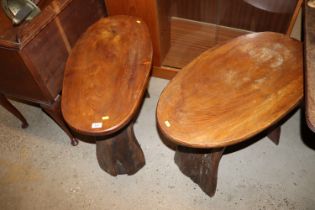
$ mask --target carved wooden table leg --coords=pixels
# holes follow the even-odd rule
[[[20,120],[22,123],[21,127],[25,129],[26,128],[28,127],[28,124],[26,120],[20,112],[10,103],[4,95],[0,93],[0,105],[1,105],[7,110]]]
[[[175,162],[178,166],[182,173],[191,178],[195,183],[199,185],[202,190],[211,197],[215,194],[217,183],[217,176],[219,163],[222,156],[225,148],[211,149],[195,149],[178,146],[175,156]]]
[[[61,100],[59,96],[56,101],[52,104],[51,105],[47,105],[41,104],[41,108],[59,125],[70,138],[71,144],[74,146],[78,145],[78,140],[75,138],[66,124],[63,118],[61,111]]]
[[[266,136],[277,145],[279,144],[280,136],[281,132],[281,128],[280,126],[278,127],[272,131]]]
[[[133,121],[129,125],[122,130],[116,135],[112,137],[105,140],[97,141],[96,144],[96,151],[98,162],[101,168],[105,171],[113,176],[117,176],[119,174],[126,174],[130,175],[134,174],[145,165],[145,161],[143,152],[134,134],[133,127]]]

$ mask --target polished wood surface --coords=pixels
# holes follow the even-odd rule
[[[62,103],[62,112],[66,121],[72,128],[81,133],[88,135],[98,135],[103,136],[117,131],[129,123],[136,113],[142,101],[142,98],[145,93],[151,67],[152,51],[152,47],[148,30],[144,22],[138,18],[127,16],[112,16],[100,20],[94,24],[87,30],[76,44],[67,62],[64,77]]]
[[[110,16],[117,15],[127,15],[139,17],[143,19],[147,25],[149,29],[152,42],[153,46],[154,53],[153,62],[155,66],[160,66],[168,50],[170,42],[170,26],[168,18],[169,18],[170,0],[158,0],[160,1],[152,0],[105,0],[106,6],[107,11]]]
[[[305,4],[305,25],[304,29],[305,41],[304,43],[305,47],[305,54],[306,82],[306,89],[305,87],[306,95],[306,116],[307,122],[310,128],[315,132],[315,38],[314,40],[315,34],[315,8],[312,8]]]
[[[246,35],[237,38],[220,47],[208,50],[179,72],[175,78],[170,82],[161,95],[157,109],[157,118],[159,127],[164,134],[176,143],[191,147],[202,148],[224,147],[243,141],[255,135],[274,124],[299,104],[303,96],[303,78],[302,47],[300,42],[290,39],[285,35],[269,32]]]

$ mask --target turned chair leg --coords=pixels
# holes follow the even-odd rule
[[[120,174],[126,174],[130,175],[134,174],[139,170],[145,165],[145,161],[143,152],[134,134],[133,127],[133,121],[126,127],[120,131],[116,135],[105,140],[96,141],[96,149],[97,159],[99,164],[102,169],[113,176],[116,176]]]
[[[281,133],[281,128],[280,126],[278,127],[272,131],[267,135],[268,138],[277,145],[279,144],[280,137]]]
[[[65,122],[62,115],[61,110],[61,100],[59,96],[56,101],[53,104],[49,105],[45,105],[41,104],[41,108],[60,126],[69,137],[72,145],[74,146],[78,145],[79,142],[78,141],[73,135],[68,127]]]
[[[204,192],[211,197],[215,194],[217,184],[217,180],[218,168],[220,160],[223,154],[225,148],[211,149],[195,149],[178,146],[177,150],[175,154],[175,162],[178,166],[182,173],[191,178],[195,183],[199,185]]]
[[[22,123],[21,127],[24,129],[28,127],[28,124],[26,120],[20,112],[10,103],[4,95],[0,93],[0,105],[2,105],[5,109],[11,113],[21,121]]]

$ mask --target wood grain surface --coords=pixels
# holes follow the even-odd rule
[[[162,133],[177,143],[191,147],[202,148],[224,147],[243,141],[274,124],[299,104],[303,96],[303,79],[302,46],[300,42],[291,39],[284,35],[270,32],[245,35],[235,39],[217,48],[208,50],[183,69],[178,74],[168,85],[161,94],[157,109],[157,120]]]
[[[312,8],[305,4],[305,28],[304,26],[305,33],[304,31],[305,37],[305,56],[306,66],[305,64],[306,70],[306,89],[305,87],[306,93],[306,116],[307,122],[310,128],[315,132],[315,60],[314,62],[315,56],[315,38],[314,40],[315,34],[315,8]]]
[[[66,121],[72,128],[81,133],[88,135],[105,135],[117,131],[129,122],[135,114],[142,101],[142,97],[145,93],[151,67],[152,53],[152,47],[148,30],[143,21],[137,18],[128,16],[114,16],[101,19],[90,27],[77,42],[67,62],[64,77],[62,103],[62,112]]]

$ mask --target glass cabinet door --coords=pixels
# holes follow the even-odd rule
[[[157,0],[159,17],[168,14],[168,24],[170,34],[162,33],[161,41],[167,40],[167,36],[171,37],[168,49],[162,62],[162,66],[176,68],[182,68],[203,52],[208,49],[241,35],[254,32],[269,31],[277,32],[285,34],[288,30],[291,19],[297,5],[298,0],[170,0],[166,4],[164,0]],[[166,25],[163,21],[160,25]]]

